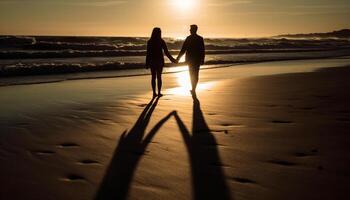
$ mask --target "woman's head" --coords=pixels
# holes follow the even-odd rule
[[[157,27],[155,27],[152,32],[151,40],[152,38],[152,40],[155,39],[161,39],[161,29]]]

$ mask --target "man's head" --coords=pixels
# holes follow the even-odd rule
[[[196,34],[198,29],[198,26],[194,24],[190,26],[190,31],[192,35]]]

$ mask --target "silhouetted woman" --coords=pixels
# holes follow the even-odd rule
[[[172,62],[176,62],[176,61],[170,54],[167,47],[165,42],[161,37],[161,29],[157,27],[153,29],[152,35],[147,44],[146,69],[151,68],[152,78],[151,82],[152,86],[153,94],[154,97],[157,96],[156,89],[156,80],[157,78],[158,92],[158,96],[162,96],[161,92],[162,82],[162,77],[161,77],[164,65],[164,60],[163,49],[165,54]]]

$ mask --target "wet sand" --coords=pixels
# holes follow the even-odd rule
[[[186,72],[164,75],[164,97],[151,100],[148,76],[69,81],[46,84],[0,87],[0,163],[0,199],[283,199],[347,199],[350,186],[350,155],[350,139],[349,135],[350,121],[350,74],[350,59],[328,59],[319,60],[274,62],[205,70],[201,71],[201,83],[196,99],[189,94]]]

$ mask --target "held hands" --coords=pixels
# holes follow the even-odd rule
[[[171,56],[170,61],[173,63],[178,63],[177,60],[172,57]]]
[[[173,58],[174,57],[171,57],[169,58],[172,63],[178,63],[178,60]]]
[[[181,58],[179,55],[176,59],[176,63],[179,63]]]

